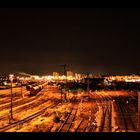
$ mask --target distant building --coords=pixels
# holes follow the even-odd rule
[[[78,79],[78,73],[75,73],[75,78]]]
[[[93,74],[90,73],[89,76],[89,78],[93,78]]]
[[[71,71],[67,71],[67,77],[72,76],[73,78],[73,72]]]
[[[9,80],[9,77],[4,76],[0,76],[0,81],[4,81]]]
[[[79,80],[83,78],[84,78],[83,74],[76,73],[75,76],[76,79]]]
[[[59,75],[59,73],[57,72],[53,72],[53,76],[56,77],[60,76]]]

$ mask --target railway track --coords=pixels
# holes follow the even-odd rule
[[[102,115],[101,124],[99,128],[99,132],[110,132],[112,128],[111,127],[112,124],[111,123],[112,119],[111,121],[112,115],[112,109],[111,100],[110,102],[111,98],[107,98],[105,99],[104,100],[104,104],[101,104],[102,108],[102,112],[103,110]],[[91,124],[93,123],[92,121]],[[93,128],[95,128],[94,126]]]
[[[7,102],[8,99],[10,102],[10,92],[9,95],[5,97],[0,97],[0,104],[3,104]],[[19,92],[14,92],[12,95],[12,97],[13,99],[20,98],[21,93]],[[23,94],[27,93],[29,91],[23,91]]]
[[[45,103],[51,100],[50,97],[49,99],[41,101],[36,102],[38,103],[34,102],[36,103],[31,103],[21,107],[13,111],[13,113],[14,115],[23,111],[24,110],[28,110],[43,104],[44,103]],[[6,120],[8,118],[8,114],[7,113],[3,114],[0,118],[0,120]]]
[[[130,111],[130,105],[128,104],[125,105],[125,107],[122,101],[124,100],[121,100],[121,104],[120,102],[122,108],[126,111],[125,112],[126,115],[125,115],[127,119],[128,117],[127,121],[129,119],[128,123],[130,126],[129,125],[130,129],[135,130],[136,128],[131,116],[133,116],[131,115],[136,113],[134,111]]]
[[[23,104],[30,102],[35,100],[41,96],[43,95],[41,94],[37,94],[37,95],[29,98],[25,98],[18,101],[14,101],[12,105],[14,107],[16,107]],[[5,109],[9,109],[10,105],[10,101],[9,103],[1,107],[0,106],[0,111],[4,110]]]
[[[129,107],[126,105],[126,107],[124,108],[123,104],[120,106],[125,109],[127,115],[125,115],[126,119],[129,125],[128,125],[129,130],[136,130],[136,128],[131,116],[132,115],[132,112],[129,111]],[[134,112],[133,112],[134,113]]]
[[[38,92],[38,94],[34,96],[31,96],[31,97],[19,98],[18,96],[17,99],[19,99],[19,100],[16,100],[14,101],[15,98],[13,98],[13,104],[12,103],[13,107],[16,107],[19,106],[20,104],[24,104],[35,100],[40,97],[40,96],[44,94],[44,89],[41,90],[40,92]],[[2,107],[0,107],[0,110],[6,109],[9,108],[10,105],[10,99],[9,99],[9,104],[7,100],[5,102],[6,102],[5,104],[2,105]],[[25,92],[23,94],[27,93],[28,91]],[[6,104],[7,103],[7,104]]]
[[[10,97],[8,97],[1,100],[3,101],[0,101],[0,106],[1,106],[10,102],[11,98],[10,100]],[[19,99],[21,98],[18,96],[16,96],[11,99],[13,99],[13,103],[14,102]]]
[[[88,128],[88,120],[84,119],[82,119],[75,130],[75,132],[86,132],[86,130],[89,131],[90,131]],[[88,129],[89,130],[87,130],[87,129]]]
[[[96,103],[100,105],[98,106],[101,106],[102,110],[102,116],[101,123],[98,130],[97,129],[97,124],[95,123],[97,123],[95,119],[93,119],[89,120],[88,125],[85,131],[88,132],[99,132],[97,131],[102,132],[104,130],[105,126],[104,127],[105,123],[106,120],[105,120],[107,116],[107,108],[106,110],[107,107],[106,106],[108,98],[104,96],[101,94],[96,94],[95,92],[96,98]],[[91,96],[93,96],[92,93]]]
[[[97,126],[94,122],[95,121],[91,121],[90,123],[89,121],[89,126],[83,131],[85,132],[96,132]]]
[[[109,104],[109,108],[108,109],[110,108],[109,113],[109,119],[108,117],[109,121],[108,123],[110,124],[108,124],[109,128],[109,132],[112,132],[112,104],[110,100]]]
[[[0,92],[0,99],[3,99],[7,97],[11,97],[10,96],[11,91],[9,89],[8,92],[4,93],[1,94]],[[17,96],[18,92],[20,94],[21,93],[21,89],[14,91],[13,89],[13,97]],[[23,88],[22,92],[26,92],[28,90],[24,89]],[[2,91],[1,90],[1,92],[2,92]]]
[[[102,132],[106,131],[104,132],[110,132],[111,130],[111,115],[112,117],[111,112],[112,108],[111,103],[110,101],[107,101],[106,112],[105,122],[104,127],[102,131]]]
[[[128,129],[128,125],[126,120],[125,115],[122,108],[120,107],[118,99],[117,101],[116,99],[117,105],[118,109],[117,107],[119,113],[122,115],[120,119],[121,119],[121,123],[123,124],[123,128],[122,129],[127,131]]]
[[[71,127],[74,120],[77,112],[77,108],[75,109],[76,108],[72,108],[71,112],[68,114],[64,122],[60,127],[58,131],[59,132],[69,132],[70,127]]]
[[[102,120],[101,121],[101,125],[99,131],[99,132],[103,132],[104,128],[106,115],[107,113],[107,109],[103,106],[102,105],[103,111]]]
[[[139,112],[138,111],[138,99],[136,99],[132,101],[132,104],[135,109],[135,113]]]
[[[121,99],[117,99],[118,112],[119,112],[121,116],[118,117],[120,118],[123,125],[123,128],[121,124],[121,129],[126,130],[124,131],[132,130],[136,130],[136,128],[133,121],[131,117],[131,114],[128,109],[126,105],[124,107],[124,103],[123,105],[122,101],[119,100]]]
[[[52,99],[45,99],[47,100],[43,99],[42,98],[42,101],[40,97],[45,93],[42,91],[40,91],[36,96],[28,97],[18,100],[20,101],[14,102],[13,103],[13,107],[18,107],[18,109],[14,110],[13,113],[16,114],[21,112],[21,111],[30,109],[34,107],[36,107]],[[0,120],[4,120],[7,119],[9,113],[6,113],[0,116]],[[0,108],[0,110],[9,109],[10,108],[10,104],[9,104],[7,105],[6,105]],[[32,101],[36,101],[34,100],[38,99],[38,103]],[[21,104],[21,108],[20,106]]]
[[[23,124],[41,115],[49,108],[53,108],[57,106],[60,102],[60,101],[57,102],[50,105],[35,113],[23,119],[12,123],[1,128],[0,127],[0,132],[4,132],[14,127],[15,127],[20,124]]]
[[[3,95],[1,95],[1,97],[0,97],[0,105],[2,105],[7,103],[10,102],[10,92],[7,93],[8,95],[4,95],[4,94]],[[21,97],[21,91],[13,91],[12,97],[13,101],[15,101],[18,100]],[[22,90],[22,94],[25,94],[29,92],[27,90]],[[6,93],[5,94],[6,94]]]
[[[91,99],[91,108],[90,113],[91,113],[89,118],[87,119],[83,118],[80,122],[77,128],[76,127],[76,132],[94,132],[97,127],[95,126],[97,126],[96,123],[97,123],[94,115],[95,113],[95,109],[94,111],[93,106],[94,108],[93,103]],[[97,102],[96,100],[96,104],[97,106]]]
[[[78,104],[75,105],[74,100],[76,100],[76,97],[74,97],[73,100],[73,104],[71,110],[66,117],[65,121],[64,121],[58,130],[58,132],[69,132],[70,129],[76,116],[78,108]]]

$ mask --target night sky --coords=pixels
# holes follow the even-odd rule
[[[78,73],[85,73],[90,72],[94,74],[116,74],[120,75],[131,74],[139,74],[140,70],[140,9],[99,9],[65,8],[59,9],[60,8],[41,9],[29,8],[25,9],[23,8],[18,8],[12,9],[4,8],[0,10],[0,74],[20,72],[24,72],[32,74],[38,74],[42,75],[51,73],[54,71],[63,72],[63,68],[59,65],[68,64],[67,70],[71,70]]]

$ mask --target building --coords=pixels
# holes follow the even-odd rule
[[[93,78],[93,74],[91,73],[89,73],[88,77],[91,78]]]
[[[78,79],[78,73],[75,73],[75,79],[79,80]]]
[[[1,82],[4,81],[9,80],[9,77],[4,76],[0,76],[0,80]]]
[[[57,72],[53,72],[53,77],[58,77],[59,75],[59,73]]]
[[[69,76],[73,77],[73,72],[71,71],[67,71],[67,77],[71,77]]]
[[[75,78],[78,80],[82,80],[80,79],[84,78],[83,74],[76,73],[75,76]]]

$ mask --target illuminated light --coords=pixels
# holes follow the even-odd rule
[[[62,80],[63,80],[63,76],[59,76],[59,79]]]
[[[125,82],[137,82],[139,80],[133,79],[125,79]]]
[[[49,74],[47,77],[47,80],[51,80],[52,78],[51,74],[50,76]]]
[[[9,76],[10,81],[13,81],[14,76],[15,75],[11,74]]]
[[[60,78],[58,79],[63,80],[68,78],[64,75],[58,77]]]
[[[65,79],[66,79],[66,76],[65,75],[61,76]]]
[[[76,79],[72,76],[69,76],[68,75],[67,80],[73,80]]]
[[[7,85],[7,82],[5,81],[2,83],[5,85]]]

